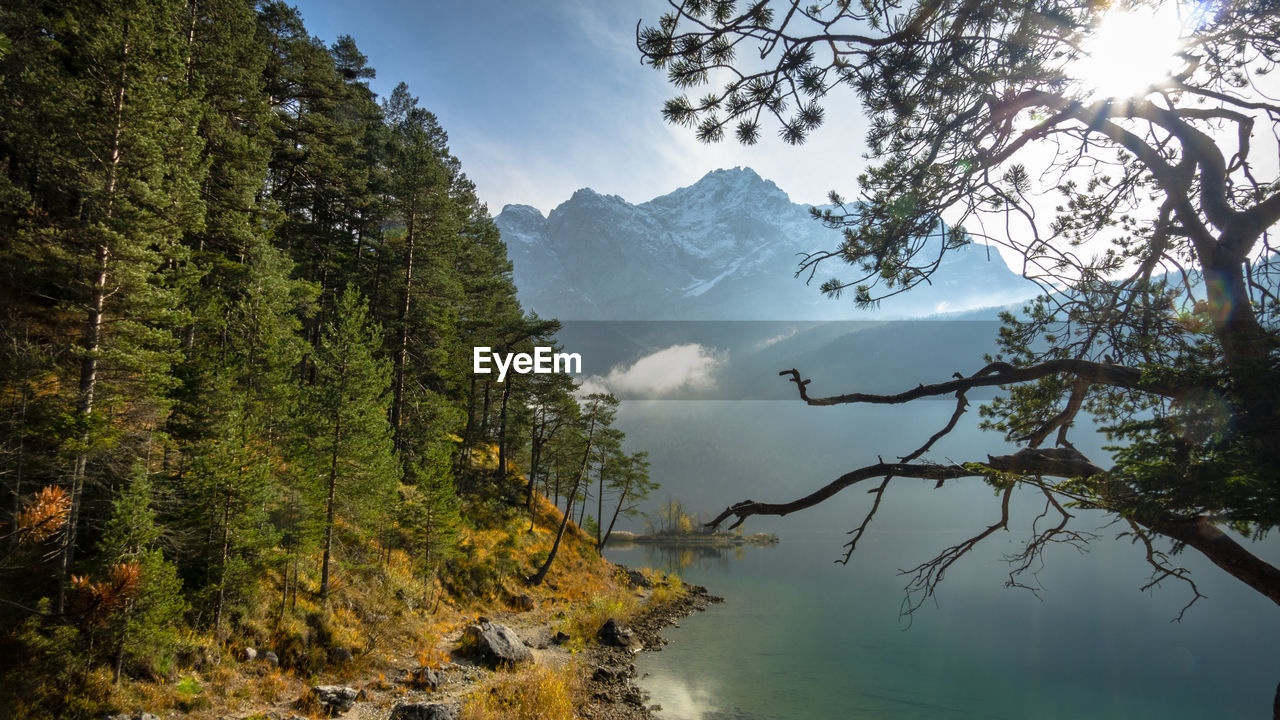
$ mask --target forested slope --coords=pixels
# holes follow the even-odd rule
[[[598,467],[604,493],[624,460],[619,439],[596,443],[565,379],[524,376],[499,384],[471,374],[471,346],[514,351],[547,341],[558,325],[526,314],[518,304],[504,244],[437,120],[403,84],[381,99],[368,86],[375,73],[350,36],[328,46],[308,33],[296,11],[279,1],[256,5],[235,0],[61,3],[18,0],[0,10],[0,469],[7,507],[0,521],[0,656],[11,702],[29,716],[69,717],[97,712],[105,695],[85,689],[109,679],[167,678],[196,655],[249,638],[294,637],[301,645],[281,662],[305,668],[332,638],[335,598],[357,583],[388,584],[430,597],[492,594],[524,567],[485,567],[457,538],[534,505],[526,490]],[[512,469],[531,441],[542,442],[541,473],[526,485]],[[555,406],[559,435],[540,433],[535,411]],[[566,481],[558,494],[570,508],[587,498]]]

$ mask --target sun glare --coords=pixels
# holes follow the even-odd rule
[[[1071,73],[1086,95],[1101,98],[1124,98],[1141,96],[1151,85],[1162,81],[1182,65],[1177,55],[1184,46],[1184,26],[1178,15],[1177,3],[1165,1],[1155,7],[1145,6],[1129,9],[1116,8],[1108,11],[1092,34],[1086,38],[1081,48],[1085,54],[1071,67]]]

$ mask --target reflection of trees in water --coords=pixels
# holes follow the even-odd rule
[[[727,567],[731,559],[742,559],[745,555],[745,548],[741,546],[731,547],[717,547],[706,545],[644,544],[644,565],[668,573],[679,573],[691,567],[701,570]]]

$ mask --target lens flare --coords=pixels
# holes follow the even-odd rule
[[[1145,6],[1124,9],[1118,8],[1108,11],[1080,47],[1084,54],[1069,70],[1085,95],[1100,98],[1131,98],[1143,96],[1151,86],[1162,81],[1178,69],[1183,64],[1177,54],[1183,50],[1186,29],[1174,2],[1160,2],[1155,7]]]

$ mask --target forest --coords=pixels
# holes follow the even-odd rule
[[[347,631],[358,593],[387,593],[428,617],[443,601],[492,596],[546,578],[571,518],[598,553],[613,526],[651,489],[644,453],[625,453],[611,396],[578,397],[569,375],[473,375],[471,347],[514,353],[552,344],[558,324],[520,308],[504,244],[436,117],[403,84],[381,99],[368,86],[375,73],[351,37],[328,45],[310,35],[297,11],[280,2],[154,0],[66,4],[19,0],[0,9],[0,441],[0,472],[7,506],[0,521],[0,705],[18,717],[90,717],[110,709],[111,686],[131,679],[173,681],[177,671],[233,646],[274,642],[284,668],[313,673]],[[540,544],[516,554],[516,526],[532,532],[541,517]],[[480,535],[496,527],[507,551],[480,553]],[[543,495],[565,506],[552,513]]]

